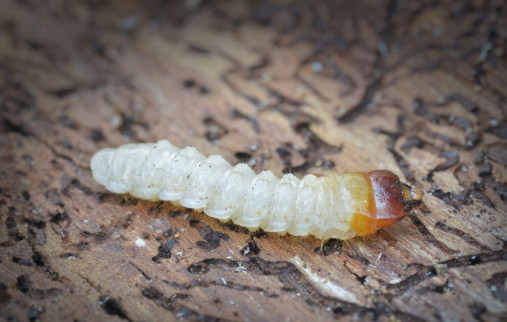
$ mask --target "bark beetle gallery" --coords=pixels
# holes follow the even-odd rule
[[[193,147],[179,149],[165,139],[157,143],[124,145],[116,149],[108,148],[98,151],[91,160],[93,178],[113,193],[128,193],[141,199],[168,201],[201,211],[214,218],[225,221],[231,220],[236,224],[252,229],[260,228],[269,232],[288,233],[297,236],[313,235],[321,239],[335,238],[346,239],[373,233],[378,229],[392,225],[414,207],[420,204],[422,195],[419,189],[410,187],[400,182],[398,177],[390,171],[377,170],[366,173],[351,173],[335,174],[319,177],[309,174],[300,180],[292,174],[286,174],[280,180],[270,171],[263,171],[257,175],[248,165],[241,163],[233,166],[220,156],[214,155],[206,158]]]

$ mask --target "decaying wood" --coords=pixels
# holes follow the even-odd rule
[[[0,314],[6,320],[163,320],[180,318],[191,320],[332,320],[337,318],[423,320],[502,320],[507,316],[507,266],[506,243],[507,119],[506,8],[502,1],[392,1],[256,2],[142,1],[20,1],[0,1],[0,172]],[[89,160],[97,149],[132,142],[147,142],[165,138],[180,146],[191,145],[208,154],[221,154],[230,162],[246,161],[257,171],[269,169],[279,175],[285,172],[321,174],[329,170],[362,171],[385,167],[421,188],[427,208],[374,235],[347,241],[328,240],[321,249],[319,240],[248,231],[168,203],[151,203],[108,193],[90,177]]]

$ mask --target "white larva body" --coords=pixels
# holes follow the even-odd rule
[[[336,175],[318,178],[310,174],[300,179],[289,173],[278,179],[270,170],[256,174],[248,165],[241,163],[233,166],[221,157],[216,155],[206,158],[193,147],[177,148],[165,139],[156,143],[142,144],[127,144],[115,149],[107,148],[96,153],[91,160],[93,178],[113,193],[127,193],[142,199],[168,201],[201,211],[214,218],[226,221],[231,220],[238,225],[253,229],[261,228],[268,232],[289,233],[296,236],[314,235],[322,239],[332,238],[349,239],[357,234],[350,228],[353,214],[358,205],[356,199],[349,197],[349,190],[342,181],[342,176]]]

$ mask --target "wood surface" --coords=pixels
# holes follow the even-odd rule
[[[507,319],[507,203],[507,9],[504,1],[119,1],[61,1],[4,0],[0,1],[0,315],[3,320],[79,321],[114,320],[150,321],[187,320],[275,321],[388,320],[417,321],[499,321]],[[423,190],[425,207],[377,234],[345,241],[329,240],[322,245],[315,237],[301,238],[247,230],[168,203],[154,203],[109,193],[91,178],[89,159],[98,149],[133,142],[149,142],[167,138],[178,147],[195,146],[205,155],[220,154],[232,163],[247,162],[257,171],[268,169],[279,175],[289,171],[298,174],[389,169]]]

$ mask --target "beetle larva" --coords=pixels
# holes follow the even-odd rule
[[[396,175],[386,170],[377,170],[366,173],[354,173],[332,174],[318,178],[310,174],[299,179],[292,174],[286,174],[280,180],[270,171],[263,171],[257,175],[248,165],[241,163],[233,166],[220,156],[214,155],[206,158],[193,147],[179,149],[165,139],[156,143],[144,144],[127,144],[115,149],[107,148],[96,153],[91,160],[93,178],[113,193],[128,193],[142,199],[168,201],[201,211],[214,218],[222,220],[231,220],[238,225],[253,229],[261,228],[268,232],[289,233],[296,236],[313,235],[321,239],[335,238],[344,239],[373,233],[379,228],[387,227],[403,217],[412,208],[421,202],[421,192],[400,182]]]

